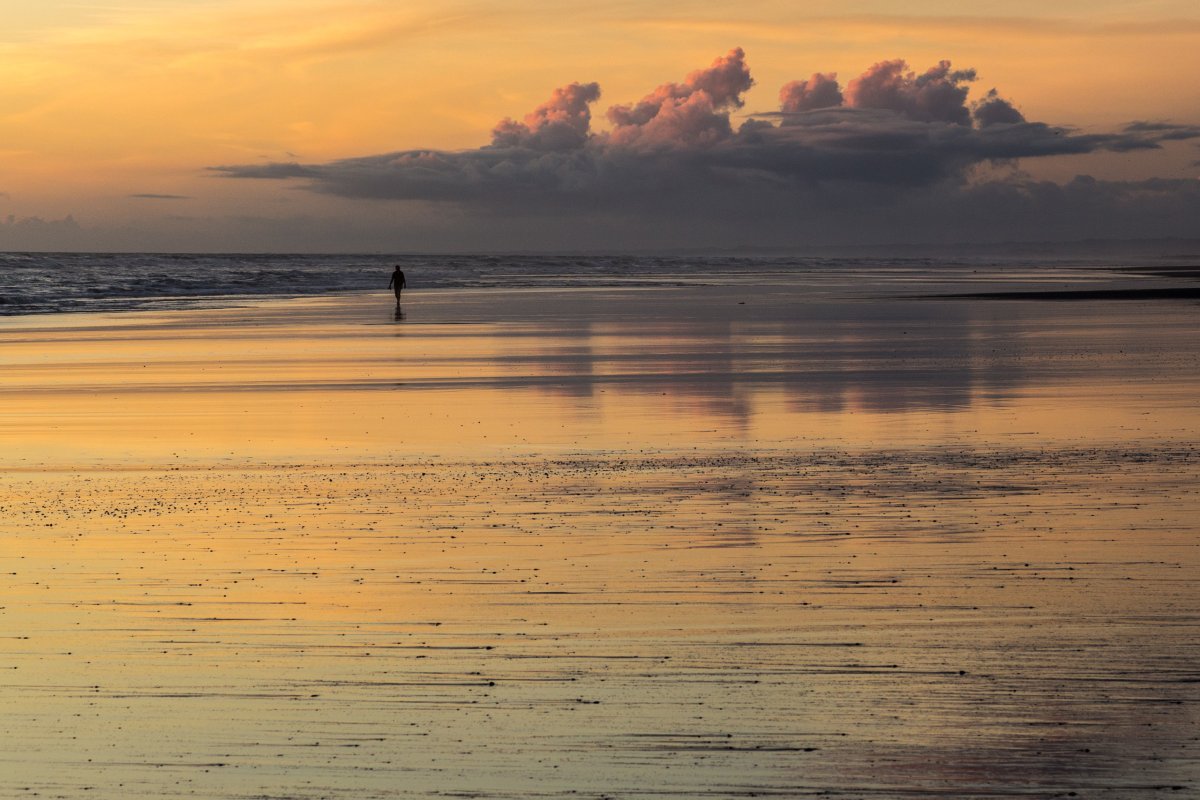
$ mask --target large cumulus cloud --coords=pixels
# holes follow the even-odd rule
[[[733,134],[728,112],[744,105],[742,96],[753,84],[743,51],[739,47],[713,62],[710,67],[690,73],[682,83],[662,84],[636,104],[612,106],[606,115],[614,126],[611,134],[603,138],[603,145],[611,149],[676,149],[704,147],[726,140]]]
[[[993,88],[970,100],[977,75],[973,69],[956,69],[947,59],[918,72],[901,60],[879,61],[841,87],[835,73],[816,73],[781,87],[778,110],[752,114],[738,127],[732,121],[754,82],[743,51],[738,47],[677,82],[664,83],[634,103],[611,105],[605,114],[608,130],[593,130],[592,108],[602,93],[597,83],[573,83],[554,90],[549,99],[518,121],[506,118],[495,126],[490,144],[467,151],[411,150],[317,164],[279,163],[214,167],[218,173],[234,178],[299,179],[312,191],[344,197],[449,202],[478,211],[516,215],[627,214],[698,215],[705,209],[784,218],[845,202],[849,204],[903,202],[906,193],[963,192],[974,169],[980,165],[1051,156],[1158,149],[1162,142],[1200,138],[1200,127],[1160,122],[1137,122],[1113,133],[1081,133],[1069,128],[1026,119],[1016,105]],[[1027,194],[996,191],[994,197],[1027,202]]]
[[[600,93],[599,83],[584,84],[573,83],[555,90],[550,99],[525,116],[524,121],[519,123],[509,119],[502,120],[493,130],[493,145],[499,147],[526,148],[536,150],[569,150],[583,146],[588,140],[591,119],[590,104],[598,100]]]
[[[888,109],[910,119],[923,121],[968,124],[969,116],[965,103],[969,88],[966,84],[976,79],[975,70],[953,70],[950,61],[944,60],[919,75],[909,70],[906,61],[897,59],[877,63],[849,83],[846,93],[846,102],[850,107],[859,108]]]
[[[836,73],[814,73],[809,79],[789,82],[782,87],[779,94],[780,110],[786,113],[792,113],[841,106],[844,101],[844,96],[838,84]]]

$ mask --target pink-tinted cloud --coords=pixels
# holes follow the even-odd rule
[[[525,116],[523,122],[517,122],[509,118],[502,120],[493,130],[493,147],[527,147],[537,150],[554,151],[582,147],[588,138],[591,119],[589,104],[600,98],[600,87],[598,83],[592,82],[587,84],[573,83],[554,90],[550,99]]]
[[[841,106],[844,98],[838,83],[836,73],[814,73],[809,79],[789,82],[782,87],[779,94],[781,111],[789,113],[801,112]]]
[[[849,83],[845,92],[846,105],[853,108],[891,110],[909,119],[926,122],[946,122],[965,125],[970,124],[970,114],[966,104],[969,87],[965,85],[976,79],[975,70],[952,71],[950,61],[944,60],[920,75],[910,71],[905,60],[897,59],[877,63]]]
[[[742,48],[736,48],[713,62],[708,68],[691,72],[682,83],[662,84],[636,104],[615,105],[608,110],[607,116],[614,126],[608,140],[615,146],[651,148],[708,145],[729,137],[733,134],[728,112],[744,105],[741,95],[754,84]]]
[[[833,73],[817,73],[806,80],[789,82],[780,91],[780,112],[785,124],[790,120],[786,115],[837,107],[890,112],[901,118],[920,122],[968,125],[972,123],[981,128],[993,125],[1025,123],[1025,117],[993,88],[981,99],[968,106],[969,84],[977,78],[974,69],[953,70],[950,61],[944,60],[919,75],[910,70],[903,59],[877,62],[850,82],[844,96]]]

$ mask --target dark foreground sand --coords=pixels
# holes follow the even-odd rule
[[[25,318],[0,324],[0,736],[0,797],[746,797],[939,798],[1196,796],[1200,769],[1200,452],[1197,448],[1200,318],[1190,302],[1048,303],[811,298],[795,287],[415,293],[398,320],[384,296],[264,303],[240,308],[151,314]]]

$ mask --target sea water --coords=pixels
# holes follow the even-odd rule
[[[812,292],[897,294],[1012,287],[1013,282],[1062,285],[1131,278],[1129,273],[1098,272],[1096,268],[1151,270],[1181,263],[1179,256],[1122,258],[1101,255],[905,257],[882,255],[847,257],[759,255],[417,255],[0,253],[0,316],[69,311],[115,311],[218,303],[241,297],[292,297],[386,290],[393,265],[405,270],[410,288],[618,287],[753,283],[786,279],[801,283]]]

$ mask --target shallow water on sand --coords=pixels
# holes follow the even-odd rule
[[[1190,303],[1052,303],[805,298],[791,286],[741,291],[700,287],[673,290],[472,292],[415,294],[398,320],[378,297],[344,297],[175,314],[26,318],[0,327],[0,704],[0,796],[456,797],[1136,797],[1193,796],[1200,785],[1200,584],[1197,311]]]

